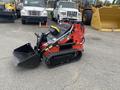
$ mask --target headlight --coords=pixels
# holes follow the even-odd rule
[[[66,15],[66,12],[60,12],[61,15]]]
[[[78,18],[81,22],[82,18],[82,15],[79,11],[78,13]]]
[[[42,14],[43,16],[47,16],[47,11],[43,11]]]
[[[81,16],[81,14],[82,13],[78,12],[78,16]]]
[[[28,13],[28,11],[24,9],[22,10],[21,11],[21,15],[27,15]]]

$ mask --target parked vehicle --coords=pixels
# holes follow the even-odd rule
[[[14,22],[16,18],[16,10],[15,1],[7,0],[0,0],[0,22]]]
[[[36,22],[40,23],[38,22],[45,23],[47,22],[47,12],[45,7],[45,3],[44,0],[24,0],[23,3],[23,7],[21,11],[21,19],[22,17],[21,21],[22,19],[22,24],[26,24],[28,22]]]
[[[57,22],[60,22],[61,20],[68,19],[76,20],[81,21],[81,14],[77,8],[76,5],[76,3],[71,1],[57,1],[54,8],[53,13],[53,19],[57,20]]]

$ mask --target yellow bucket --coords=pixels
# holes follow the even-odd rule
[[[91,24],[92,27],[98,30],[103,31],[120,31],[120,7],[118,6],[103,6],[105,7],[98,8],[94,8],[93,10],[93,14]]]

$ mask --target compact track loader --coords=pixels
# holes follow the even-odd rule
[[[49,31],[46,33],[42,33],[41,35],[35,34],[37,37],[37,42],[35,47],[34,48],[34,49],[32,48],[30,43],[28,43],[14,50],[13,54],[18,58],[16,64],[19,66],[24,67],[31,68],[35,67],[39,65],[41,61],[46,62],[44,63],[48,66],[54,66],[59,65],[63,63],[71,62],[72,61],[79,60],[82,55],[83,49],[84,51],[83,47],[84,41],[85,41],[84,36],[85,29],[82,23],[74,21],[74,22],[71,23],[65,22],[62,23],[57,26],[50,26]]]

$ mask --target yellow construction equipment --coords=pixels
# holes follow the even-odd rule
[[[91,3],[91,2],[87,0],[85,3],[86,7],[85,5],[83,12],[83,17],[82,15],[83,19],[83,23],[89,25],[90,25],[95,29],[101,31],[120,31],[120,0],[114,0],[111,2],[107,0],[105,0],[104,4],[103,2],[100,2],[100,0],[95,0],[95,2],[96,3]],[[94,1],[94,0],[90,0],[93,1]]]
[[[97,8],[93,9],[93,14],[91,24],[92,27],[100,31],[120,31],[120,7],[116,5],[117,6],[111,6],[113,5],[109,6],[104,6],[100,8]]]
[[[16,11],[16,9],[15,4],[11,3],[6,3],[5,6],[5,8],[12,11]]]
[[[0,0],[0,22],[14,22],[16,18],[16,10],[15,1],[13,0],[14,1],[10,0]]]

